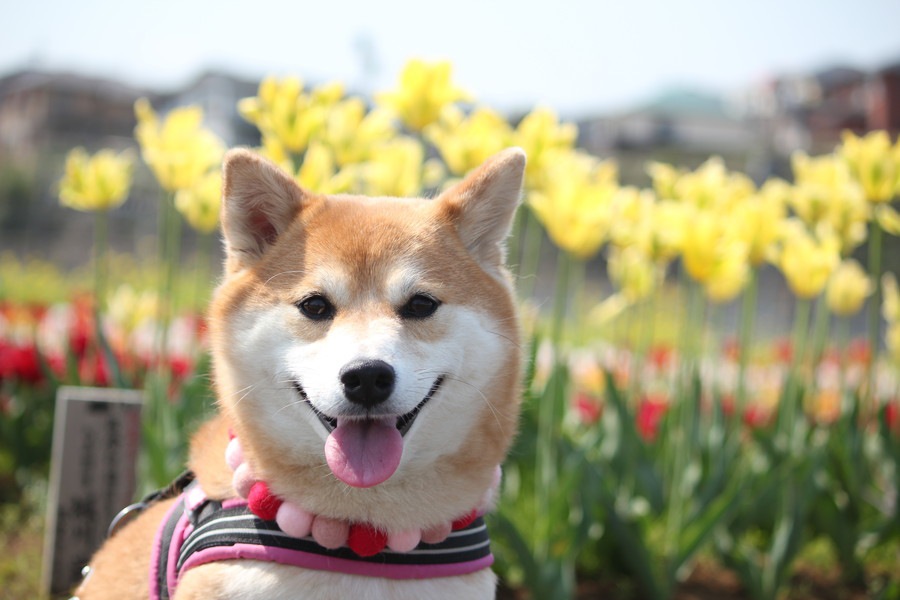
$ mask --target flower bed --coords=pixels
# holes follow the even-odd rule
[[[794,157],[794,183],[774,179],[758,185],[714,158],[692,171],[665,164],[648,164],[652,189],[620,186],[615,165],[574,149],[576,129],[539,108],[514,125],[457,87],[447,64],[413,61],[396,87],[370,105],[333,84],[306,90],[298,79],[267,79],[239,109],[262,132],[262,152],[316,192],[415,195],[441,189],[502,147],[519,144],[528,152],[525,199],[509,249],[519,280],[529,354],[521,434],[507,464],[500,508],[490,519],[500,571],[508,587],[542,598],[576,597],[608,585],[623,597],[682,598],[693,582],[719,580],[723,568],[744,597],[768,599],[795,587],[798,560],[827,547],[824,572],[839,573],[843,588],[890,594],[900,586],[898,367],[900,363],[900,299],[894,274],[882,272],[883,237],[900,233],[900,218],[891,205],[900,188],[900,144],[879,131],[860,137],[848,133],[832,155]],[[46,474],[54,391],[63,383],[146,388],[142,488],[163,485],[182,468],[187,433],[211,407],[203,321],[199,313],[211,275],[180,263],[180,231],[184,221],[204,236],[197,264],[208,264],[209,241],[218,216],[218,165],[224,146],[203,127],[200,109],[182,106],[162,118],[144,101],[135,106],[141,155],[163,189],[156,260],[138,269],[123,266],[106,248],[106,219],[128,197],[133,155],[72,153],[60,189],[63,203],[97,215],[89,288],[80,288],[51,268],[9,257],[0,260],[0,473],[5,502],[16,502]],[[791,333],[770,340],[760,336],[759,272],[766,264],[777,269],[793,296]],[[534,273],[541,255],[558,256],[552,300],[545,311],[534,310]],[[614,292],[598,296],[589,286],[588,260],[602,251]],[[714,318],[718,305],[740,300],[738,324],[724,329]],[[867,309],[866,337],[850,339],[849,319]],[[865,245],[866,269],[853,257]]]

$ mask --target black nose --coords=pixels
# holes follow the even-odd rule
[[[395,378],[395,370],[387,363],[380,360],[360,360],[345,365],[339,373],[340,380],[343,386],[345,397],[350,401],[365,407],[370,408],[385,401],[391,394],[394,388]]]

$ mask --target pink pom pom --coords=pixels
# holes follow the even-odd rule
[[[336,549],[345,545],[349,532],[349,525],[347,522],[320,516],[316,516],[313,521],[311,531],[314,538],[318,544],[328,549]]]
[[[388,534],[387,545],[392,551],[404,553],[408,552],[416,548],[420,542],[422,537],[422,532],[418,529],[410,529],[395,532]]]
[[[252,471],[247,463],[241,463],[236,469],[233,475],[232,485],[237,495],[244,498],[248,497],[251,487],[257,481]]]
[[[444,523],[425,530],[422,533],[422,541],[431,544],[439,543],[445,540],[451,532],[451,523]]]
[[[278,509],[275,520],[280,529],[285,533],[293,537],[302,538],[309,535],[311,531],[314,515],[313,515],[292,502],[285,501]]]
[[[502,471],[499,465],[495,469],[493,475],[492,482],[489,488],[485,491],[476,507],[476,511],[478,515],[483,515],[491,510],[495,507],[495,503],[499,490],[500,485],[502,478]]]
[[[230,468],[234,471],[244,462],[244,458],[242,448],[238,438],[233,438],[228,443],[225,454],[225,459]]]

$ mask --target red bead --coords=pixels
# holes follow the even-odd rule
[[[351,524],[347,542],[348,547],[361,557],[366,557],[375,555],[384,550],[387,544],[387,534],[367,524]]]
[[[248,505],[250,509],[255,515],[264,520],[274,520],[278,510],[282,503],[281,499],[271,493],[266,484],[261,481],[257,481],[252,486],[248,494]]]
[[[473,523],[477,517],[477,512],[474,508],[470,513],[452,522],[452,530],[457,531],[463,529],[467,527]]]

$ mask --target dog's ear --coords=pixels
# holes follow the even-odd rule
[[[462,241],[470,252],[482,266],[491,271],[495,270],[505,262],[505,240],[509,232],[513,216],[520,200],[526,161],[526,155],[521,148],[509,148],[493,156],[464,179],[444,192],[438,199],[445,214],[455,225]]]
[[[233,149],[226,154],[223,166],[223,184],[222,229],[225,242],[228,272],[233,272],[252,265],[291,223],[301,209],[307,194],[292,178],[272,163],[246,149]]]

